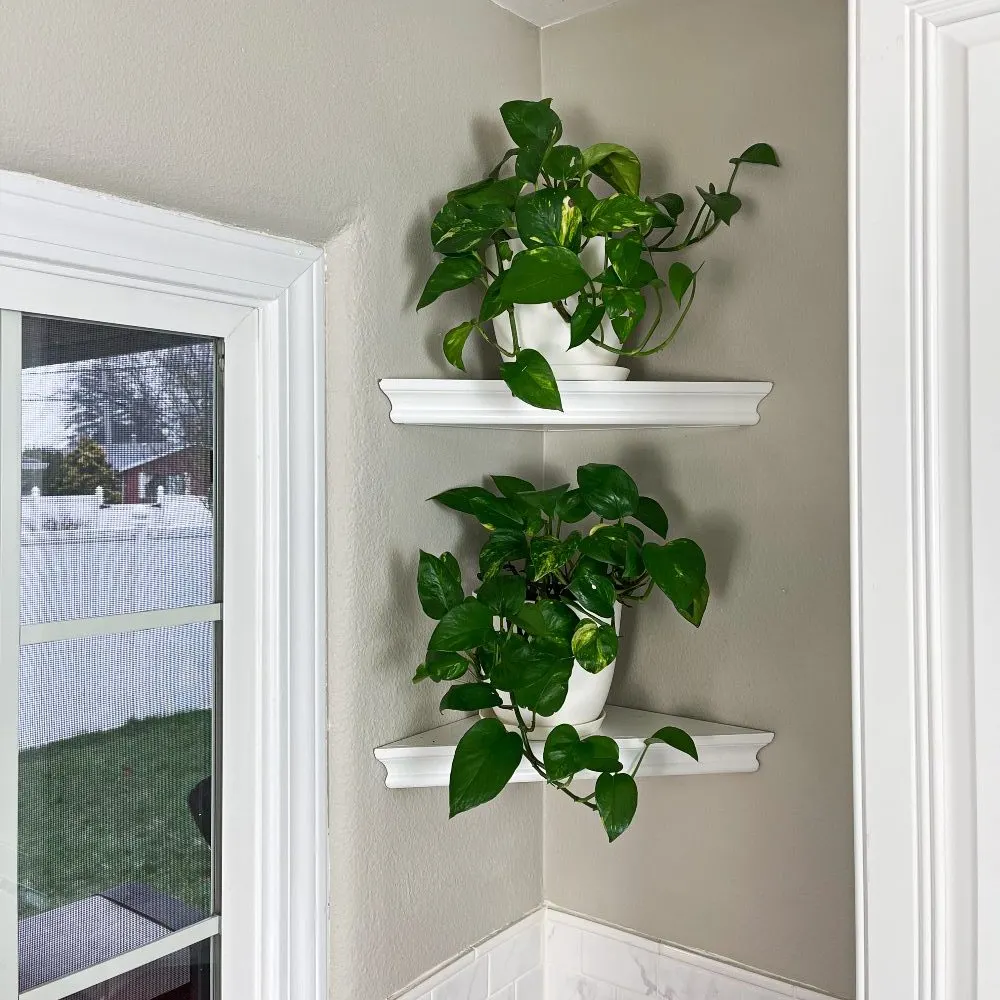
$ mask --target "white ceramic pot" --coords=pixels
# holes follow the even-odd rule
[[[630,370],[617,365],[619,356],[589,342],[569,350],[569,326],[550,303],[537,305],[518,305],[514,307],[520,347],[534,349],[543,355],[549,363],[557,380],[569,381],[590,380],[615,381],[627,379]],[[581,261],[588,273],[595,277],[602,272],[604,264],[604,237],[597,237],[590,240],[581,255]],[[513,346],[509,316],[505,313],[493,319],[496,342],[508,352]],[[606,321],[596,335],[610,344],[618,344],[617,340]],[[574,296],[565,301],[570,314],[575,310],[578,296]],[[519,240],[514,239],[510,241],[511,250],[517,252],[525,248]]]
[[[615,660],[595,675],[583,669],[578,662],[574,661],[566,701],[557,712],[549,716],[538,715],[536,719],[536,736],[543,736],[554,727],[563,724],[570,724],[577,728],[581,736],[585,736],[598,729],[603,720],[604,712],[615,670]],[[509,728],[517,729],[517,720],[512,710],[494,709],[493,714]],[[613,623],[616,631],[620,635],[621,606],[616,604]],[[505,692],[499,692],[502,697],[508,697]],[[525,721],[530,723],[530,712]]]

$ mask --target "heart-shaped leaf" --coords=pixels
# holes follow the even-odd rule
[[[575,252],[579,249],[581,240],[582,213],[565,190],[551,188],[543,188],[519,198],[515,208],[518,235],[526,247],[541,246],[569,247]]]
[[[523,519],[515,504],[505,497],[500,497],[481,487],[461,487],[444,491],[430,499],[459,512],[472,515],[485,527],[489,529],[519,527],[523,525]]]
[[[435,301],[443,293],[463,287],[474,281],[483,271],[482,264],[474,254],[463,254],[458,256],[443,258],[437,265],[425,285],[417,305],[418,311]]]
[[[562,181],[572,180],[580,177],[584,169],[583,154],[578,147],[571,145],[554,145],[548,151],[543,161],[542,170],[552,179]]]
[[[564,246],[537,246],[515,254],[504,276],[500,295],[507,304],[540,304],[561,301],[579,292],[588,282],[589,278],[576,253]]]
[[[728,226],[732,218],[742,208],[742,203],[739,197],[729,192],[716,192],[711,190],[707,191],[699,187],[697,189],[702,198],[714,215]]]
[[[537,101],[513,100],[501,105],[500,112],[509,134],[518,147],[530,147],[543,143],[547,145],[562,135],[562,124],[560,118],[551,107],[551,98]]]
[[[603,773],[597,780],[595,788],[596,796],[596,804],[610,842],[614,841],[626,830],[633,820],[638,805],[638,790],[635,782],[631,775],[623,773]]]
[[[562,404],[557,382],[548,363],[540,353],[531,349],[523,349],[519,353],[515,361],[503,364],[501,374],[514,396],[535,407],[562,411]]]
[[[449,805],[451,818],[495,798],[507,784],[521,762],[523,750],[520,735],[506,730],[502,723],[495,719],[485,719],[477,722],[463,735],[456,747],[449,780]]]
[[[699,759],[697,747],[691,736],[683,730],[676,727],[667,726],[660,729],[644,741],[647,746],[657,742],[664,743],[688,755],[697,761]]]
[[[577,568],[568,588],[583,609],[600,618],[612,619],[616,594],[614,585],[608,577],[597,572],[585,563],[581,563]]]
[[[682,262],[674,262],[668,270],[668,284],[671,294],[678,306],[680,306],[684,296],[695,280],[695,272]]]
[[[680,195],[673,193],[668,193],[653,199],[654,203],[658,204],[663,210],[666,215],[676,220],[683,214],[685,206],[684,200]]]
[[[484,244],[497,232],[511,222],[510,212],[501,205],[488,205],[477,208],[470,208],[456,201],[450,201],[445,204],[432,221],[431,236],[433,246],[439,253],[451,255],[468,253]]]
[[[494,577],[508,563],[512,564],[528,557],[528,542],[523,532],[507,529],[496,529],[481,550],[479,558],[479,572],[484,580]]]
[[[569,524],[578,523],[593,513],[581,490],[577,488],[570,490],[561,497],[556,506],[556,516],[565,523]]]
[[[700,627],[710,598],[710,588],[706,578],[688,607],[678,609],[680,615],[696,627]]]
[[[624,288],[604,287],[602,291],[602,297],[613,328],[620,342],[624,343],[642,320],[646,310],[647,303],[642,293],[636,290]]]
[[[776,152],[770,144],[761,142],[753,144],[737,157],[732,158],[729,162],[734,164],[745,163],[768,165],[776,167],[780,165]]]
[[[481,585],[477,593],[477,598],[500,617],[510,619],[517,615],[525,603],[526,583],[523,577],[507,574],[500,574],[486,581]]]
[[[489,205],[500,205],[512,211],[517,198],[524,186],[524,181],[516,176],[499,180],[491,177],[448,193],[448,198],[470,208],[477,208]]]
[[[596,735],[585,738],[581,743],[582,759],[587,770],[598,772],[617,772],[621,770],[622,766],[619,759],[619,747],[615,740],[601,735]]]
[[[552,729],[545,742],[543,750],[543,762],[548,778],[557,781],[564,781],[583,768],[581,741],[575,728],[567,724],[561,724]]]
[[[605,307],[603,302],[595,302],[581,295],[576,309],[572,316],[570,326],[570,348],[574,348],[588,341],[591,336],[600,328],[601,322],[605,314]]]
[[[582,668],[592,674],[598,673],[614,661],[617,655],[618,645],[618,638],[614,628],[606,624],[599,625],[591,620],[583,620],[578,626],[572,639],[572,652]]]
[[[443,352],[446,359],[452,366],[465,372],[464,356],[464,349],[470,335],[476,328],[476,323],[469,321],[452,328],[445,334],[443,342]]]
[[[418,595],[424,614],[435,620],[440,620],[450,610],[464,600],[464,594],[460,567],[452,554],[446,553],[440,558],[421,550],[419,556],[417,583]]]
[[[588,147],[583,153],[584,168],[590,170],[617,191],[629,195],[637,196],[641,185],[641,164],[636,154],[631,150],[621,145],[612,143],[600,143]]]
[[[645,566],[656,586],[665,593],[679,612],[690,608],[703,589],[706,579],[706,561],[701,549],[693,540],[681,538],[663,544],[647,543],[642,550]]]
[[[638,270],[645,247],[642,238],[637,234],[631,233],[623,237],[607,240],[607,249],[608,261],[624,285],[630,285]]]
[[[536,487],[530,482],[519,477],[503,475],[492,475],[491,478],[499,490],[505,497],[512,498],[522,493],[535,491]]]
[[[449,710],[469,712],[498,706],[502,704],[502,700],[492,686],[485,683],[477,682],[456,685],[452,686],[441,699],[440,706],[441,711]]]
[[[631,228],[645,226],[659,214],[659,210],[654,206],[631,194],[617,194],[596,202],[587,215],[586,230],[592,235],[606,234]]]
[[[654,499],[647,497],[640,497],[634,514],[635,518],[662,538],[666,538],[669,527],[667,515],[661,505]]]
[[[426,656],[424,663],[420,665],[414,678],[414,683],[427,677],[436,682],[456,680],[462,677],[468,671],[470,666],[469,661],[456,652],[441,653],[429,651]]]
[[[432,633],[428,649],[438,652],[455,652],[474,649],[491,639],[495,634],[493,627],[493,612],[484,604],[473,598],[468,598],[445,614]]]
[[[638,507],[639,491],[632,477],[617,465],[591,463],[579,467],[577,471],[577,480],[583,497],[594,513],[607,520],[615,520],[632,515]]]
[[[568,691],[568,686],[573,667],[572,657],[560,657],[539,650],[529,645],[527,654],[521,664],[521,674],[518,682],[511,690],[518,705],[542,715],[551,715],[563,707]]]

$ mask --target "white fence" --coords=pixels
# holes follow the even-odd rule
[[[209,604],[214,601],[214,546],[212,520],[206,504],[199,498],[166,496],[162,506],[118,505],[102,509],[95,497],[26,497],[22,504],[21,591],[21,622],[27,624]],[[33,747],[80,734],[114,728],[131,720],[211,707],[214,654],[213,628],[210,623],[38,644],[22,648],[20,668],[20,747]]]

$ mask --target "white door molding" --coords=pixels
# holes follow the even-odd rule
[[[224,603],[251,609],[239,629],[224,629],[225,659],[239,662],[240,684],[227,683],[223,695],[224,715],[231,703],[251,725],[223,737],[222,1000],[319,1000],[327,995],[328,885],[326,745],[324,361],[323,254],[316,247],[248,232],[23,175],[0,172],[0,303],[7,309],[47,313],[70,311],[75,317],[146,326],[152,307],[156,328],[209,334],[227,338],[227,412],[241,415],[242,425],[227,422],[226,463],[238,463],[260,487],[246,495],[224,497],[227,521],[235,517],[238,529],[225,547]]]
[[[1000,39],[1000,0],[854,0],[851,14],[852,500],[853,540],[855,787],[859,1000],[961,1000],[997,995],[987,986],[989,954],[978,942],[998,903],[981,892],[977,817],[976,659],[974,655],[970,339],[969,53]]]

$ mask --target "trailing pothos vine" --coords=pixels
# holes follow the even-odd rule
[[[414,679],[451,683],[441,702],[441,710],[477,711],[500,708],[514,712],[518,730],[510,731],[497,718],[484,718],[472,725],[457,744],[449,784],[450,815],[454,816],[493,799],[502,791],[524,759],[545,781],[573,800],[599,814],[610,840],[616,839],[633,820],[638,796],[635,776],[650,745],[660,741],[698,759],[692,737],[673,726],[653,733],[628,771],[623,767],[617,742],[601,734],[582,738],[571,724],[553,727],[541,748],[532,738],[539,717],[555,714],[565,703],[575,662],[591,674],[605,670],[618,654],[618,636],[612,623],[616,604],[632,606],[662,591],[682,618],[698,628],[709,601],[705,556],[697,543],[684,537],[667,541],[668,518],[659,502],[641,495],[633,479],[617,465],[586,464],[577,469],[577,487],[566,484],[542,491],[518,476],[493,476],[498,493],[476,485],[447,490],[432,499],[475,519],[488,533],[479,555],[477,585],[469,596],[455,555],[420,552],[417,585],[422,609],[436,624]],[[584,795],[569,786],[583,772],[598,776],[594,791]],[[645,528],[665,541],[646,541]],[[589,530],[571,527],[591,523]]]
[[[502,375],[513,395],[534,406],[561,410],[559,389],[548,362],[537,351],[519,344],[515,305],[550,303],[566,323],[569,348],[589,342],[622,357],[645,357],[661,351],[673,341],[691,309],[696,294],[700,268],[675,259],[663,279],[655,266],[660,255],[678,255],[705,240],[740,211],[743,202],[733,189],[742,165],[780,165],[772,146],[756,142],[730,161],[732,168],[724,189],[697,187],[698,206],[689,211],[682,195],[672,192],[641,198],[641,163],[634,151],[615,143],[599,143],[584,149],[561,143],[563,124],[549,101],[510,101],[499,109],[514,145],[486,178],[451,192],[431,224],[431,244],[442,257],[427,281],[416,307],[421,310],[446,292],[478,283],[484,291],[478,313],[444,335],[443,352],[449,363],[464,371],[464,350],[470,337],[479,336],[500,354]],[[579,258],[589,241],[604,238],[603,268],[590,275]],[[512,345],[499,345],[487,324],[503,312],[510,317]],[[590,188],[595,177],[611,192],[602,198]],[[605,334],[605,320],[609,321],[614,337]]]

